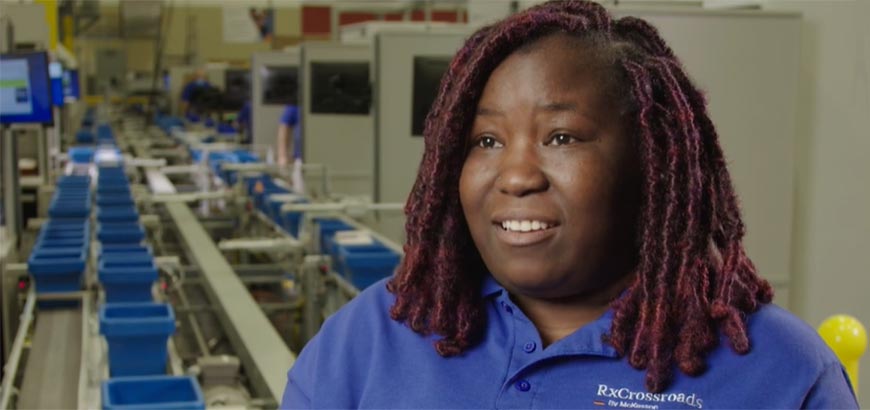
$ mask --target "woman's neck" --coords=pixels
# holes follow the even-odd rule
[[[596,320],[609,309],[611,302],[619,296],[629,285],[634,278],[634,274],[628,274],[603,288],[589,293],[554,299],[536,299],[512,293],[512,298],[534,324],[540,335],[544,348],[569,335],[587,324]]]

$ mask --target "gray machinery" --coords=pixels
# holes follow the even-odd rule
[[[108,86],[114,91],[120,91],[126,88],[126,80],[127,66],[126,68],[127,56],[126,51],[122,49],[106,48],[96,50],[96,70],[94,78],[97,93],[103,96]]]
[[[455,53],[470,33],[468,28],[444,28],[425,32],[410,32],[384,31],[376,34],[374,50],[375,140],[375,202],[405,202],[416,176],[423,151],[422,122],[437,92],[441,76]],[[380,228],[383,234],[403,243],[404,216],[397,214],[383,217]]]
[[[297,48],[291,48],[283,51],[271,52],[258,52],[253,54],[251,67],[252,73],[252,94],[253,144],[259,152],[274,148],[280,118],[287,104],[292,103],[298,105],[298,91],[299,83],[298,78],[299,52]]]
[[[327,172],[332,192],[353,195],[374,196],[374,130],[371,106],[371,48],[366,45],[350,45],[335,43],[307,43],[300,47],[301,66],[300,77],[302,96],[302,132],[305,137],[304,146],[304,159],[307,164],[322,164]],[[309,190],[316,189],[317,185],[309,185]]]

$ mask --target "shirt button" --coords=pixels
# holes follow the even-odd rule
[[[508,314],[512,314],[513,312],[513,311],[512,307],[505,303],[504,302],[503,306],[505,310]]]
[[[527,353],[531,353],[535,351],[536,347],[536,343],[534,342],[528,342],[523,346],[523,350]]]
[[[526,392],[530,390],[532,388],[531,387],[530,383],[526,380],[520,380],[516,382],[515,387],[518,390],[522,392]]]

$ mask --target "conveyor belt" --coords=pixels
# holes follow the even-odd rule
[[[35,330],[32,338],[33,342],[24,371],[22,385],[17,407],[23,409],[76,409],[78,404],[79,375],[81,363],[82,313],[80,307],[55,310],[40,310],[36,319]]]
[[[168,203],[166,207],[192,258],[199,267],[206,284],[205,288],[215,300],[219,307],[218,316],[243,363],[253,386],[258,394],[280,402],[286,382],[287,371],[295,361],[295,355],[291,352],[238,277],[188,206],[183,203]]]

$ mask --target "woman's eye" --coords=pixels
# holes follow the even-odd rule
[[[498,148],[502,146],[496,139],[490,136],[484,136],[480,138],[479,137],[477,145],[482,148]]]
[[[561,133],[553,136],[550,140],[548,145],[555,145],[559,146],[562,145],[566,145],[578,141],[578,139],[568,134]]]

